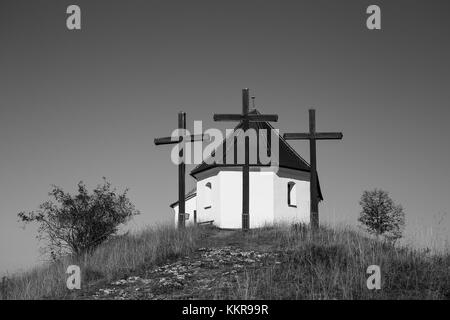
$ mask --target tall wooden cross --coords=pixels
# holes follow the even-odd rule
[[[178,165],[178,196],[179,200],[178,211],[178,225],[181,229],[185,227],[185,159],[184,146],[180,151],[180,162]],[[184,132],[184,136],[180,135],[178,138],[174,137],[168,137],[158,138],[154,139],[155,145],[163,145],[183,143],[190,142],[201,141],[209,139],[209,136],[204,134],[196,135],[186,135]],[[178,128],[185,132],[186,126],[186,113],[180,112],[178,115]]]
[[[276,122],[278,119],[278,115],[270,115],[249,114],[249,88],[242,89],[242,114],[214,114],[214,121],[243,121],[243,128],[244,134],[249,128],[249,122]],[[245,140],[245,161],[243,165],[242,174],[242,230],[248,230],[250,225],[249,208],[249,142],[247,137]]]
[[[318,203],[319,201],[317,175],[316,154],[316,140],[339,140],[343,138],[343,134],[340,132],[316,132],[315,115],[315,109],[309,109],[309,133],[287,133],[283,135],[285,140],[309,140],[310,144],[310,222],[313,231],[317,230],[319,226],[319,212]]]

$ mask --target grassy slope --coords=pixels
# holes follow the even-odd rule
[[[335,230],[324,228],[313,238],[308,228],[300,226],[296,228],[288,227],[268,228],[252,232],[245,238],[248,243],[265,245],[270,244],[271,248],[280,252],[282,264],[247,272],[242,285],[234,294],[237,298],[248,299],[436,299],[450,299],[450,255],[430,256],[422,252],[406,248],[397,248],[369,239],[357,232],[349,230]],[[369,265],[380,265],[382,279],[381,290],[371,291],[366,286],[367,277],[366,270]]]
[[[92,255],[83,257],[78,259],[66,258],[59,262],[37,267],[29,272],[11,277],[7,282],[6,287],[0,288],[0,298],[17,299],[76,298],[75,292],[70,292],[66,287],[67,276],[65,273],[69,265],[79,265],[82,271],[82,284],[84,288],[130,275],[140,271],[140,269],[157,265],[176,257],[190,254],[195,249],[201,235],[198,229],[190,228],[181,232],[168,225],[146,230],[136,235],[128,235],[117,237],[100,246]]]
[[[138,235],[119,237],[103,245],[92,255],[76,261],[66,261],[38,268],[25,274],[15,276],[8,281],[6,290],[7,298],[18,299],[63,298],[76,298],[76,294],[65,289],[66,278],[65,271],[69,264],[78,264],[83,271],[83,288],[94,287],[113,280],[136,274],[143,270],[192,253],[199,247],[218,247],[226,245],[238,246],[253,250],[276,252],[282,264],[267,264],[264,268],[250,269],[239,275],[242,279],[227,291],[213,294],[215,298],[242,299],[402,299],[408,298],[419,299],[450,299],[450,254],[431,256],[422,251],[418,251],[407,248],[395,248],[367,238],[356,232],[349,230],[335,230],[323,227],[313,239],[308,228],[303,226],[276,226],[264,228],[243,233],[239,231],[222,236],[218,230],[192,228],[179,232],[170,227],[162,227],[148,230]],[[380,265],[382,276],[382,290],[369,291],[366,286],[367,275],[366,270],[368,265]]]

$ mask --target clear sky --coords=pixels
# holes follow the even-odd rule
[[[132,229],[173,219],[169,204],[177,198],[177,170],[170,160],[170,147],[154,147],[154,137],[169,135],[177,124],[177,112],[186,111],[189,129],[195,120],[203,120],[203,129],[226,126],[213,123],[213,113],[241,112],[241,88],[249,87],[260,112],[279,114],[277,126],[282,133],[308,130],[308,108],[315,107],[318,131],[343,131],[343,141],[318,141],[318,171],[325,200],[321,205],[321,221],[355,224],[359,210],[358,201],[363,191],[377,187],[385,189],[406,210],[407,236],[426,244],[436,237],[448,237],[450,198],[449,104],[450,92],[449,1],[196,1],[1,1],[0,6],[0,273],[36,265],[39,259],[35,228],[22,229],[16,218],[20,210],[33,210],[46,199],[51,183],[73,192],[78,181],[84,180],[91,189],[105,176],[120,189],[130,187],[129,195],[142,214],[128,225]],[[65,22],[67,6],[76,3],[82,8],[82,31],[67,31]],[[365,27],[367,6],[376,3],[382,8],[382,30],[370,31]],[[292,142],[304,159],[309,159],[307,142]]]

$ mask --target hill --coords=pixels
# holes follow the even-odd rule
[[[149,229],[139,234],[116,237],[101,246],[91,255],[75,260],[69,258],[36,268],[24,274],[15,275],[2,283],[2,298],[11,299],[450,299],[450,254],[431,255],[426,251],[403,247],[395,247],[367,237],[356,231],[321,227],[320,232],[313,237],[308,227],[303,225],[280,225],[242,232],[203,227],[191,228],[181,231],[168,226]],[[71,264],[80,265],[82,272],[82,290],[69,291],[66,287],[66,267]],[[366,284],[368,276],[365,271],[369,265],[379,265],[381,270],[381,290],[368,290]]]

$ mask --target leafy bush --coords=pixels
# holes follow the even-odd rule
[[[98,185],[90,195],[83,182],[78,182],[78,194],[72,195],[63,191],[60,187],[54,186],[49,195],[54,201],[49,200],[40,205],[38,210],[27,213],[21,212],[17,215],[24,224],[35,222],[39,225],[38,232],[38,239],[47,242],[46,250],[54,259],[68,253],[76,256],[92,251],[102,243],[117,232],[120,225],[139,213],[127,197],[127,189],[122,193],[118,193],[104,177],[103,184]]]

